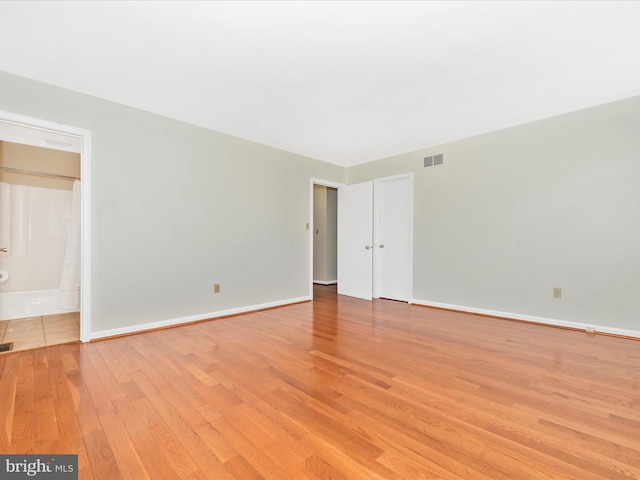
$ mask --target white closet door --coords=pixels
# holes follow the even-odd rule
[[[379,297],[409,302],[411,298],[412,282],[412,209],[413,198],[412,187],[412,176],[401,176],[375,180],[375,193],[376,233],[374,261],[375,267],[375,281],[374,296]]]
[[[372,259],[373,245],[372,241],[373,219],[373,182],[366,182],[342,187],[338,191],[338,293],[365,299],[372,299],[373,277]]]

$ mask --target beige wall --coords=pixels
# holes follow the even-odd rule
[[[181,318],[307,297],[309,293],[310,262],[308,221],[310,210],[309,181],[311,177],[344,183],[345,170],[337,166],[53,86],[0,72],[0,110],[90,130],[92,135],[91,219],[92,223],[92,333],[97,334]],[[222,284],[220,293],[213,295],[214,283]]]
[[[422,301],[554,319],[582,324],[592,324],[640,332],[640,319],[637,302],[640,279],[640,225],[638,213],[640,202],[640,96],[405,154],[348,169],[348,184],[414,171],[414,298]],[[438,153],[445,154],[445,166],[423,169],[423,157]],[[553,287],[562,288],[562,299],[552,298]]]
[[[309,273],[309,178],[320,178],[341,183],[352,183],[414,171],[414,299],[640,331],[636,297],[640,281],[640,235],[637,208],[640,203],[640,97],[633,98],[442,145],[438,145],[348,169],[26,79],[0,72],[0,109],[92,131],[92,243],[93,331],[99,331],[307,296]],[[422,169],[424,155],[445,153],[445,167]],[[563,299],[551,298],[554,286],[563,288]],[[212,284],[221,283],[221,294],[212,295]]]

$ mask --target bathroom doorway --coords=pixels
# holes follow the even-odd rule
[[[13,351],[78,340],[89,341],[89,331],[88,249],[89,243],[88,177],[90,144],[90,132],[8,113],[0,111],[0,183],[2,198],[0,205],[0,269],[4,278],[0,278],[0,344],[4,350],[10,343]]]

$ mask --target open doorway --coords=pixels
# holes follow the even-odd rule
[[[48,148],[0,140],[0,343],[6,351],[15,351],[80,340],[79,313],[80,267],[80,208],[80,152]]]
[[[314,185],[314,212],[312,237],[313,235],[313,284],[330,285],[337,284],[337,188],[320,185]]]
[[[310,270],[309,297],[313,298],[313,285],[337,285],[337,223],[338,189],[344,185],[338,183],[312,178],[310,185]]]
[[[0,341],[15,337],[17,350],[76,340],[88,341],[90,337],[90,264],[89,260],[90,238],[90,132],[76,128],[0,111],[0,141],[1,153],[0,166],[2,193],[2,217],[1,242],[0,265],[4,278],[0,285],[1,294],[8,297],[0,299]]]

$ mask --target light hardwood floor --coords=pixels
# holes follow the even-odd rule
[[[501,479],[628,480],[640,478],[640,341],[624,339],[420,307],[386,300],[364,301],[335,295],[335,287],[315,287],[316,301],[256,313],[86,344],[67,344],[0,356],[0,453],[78,453],[81,479],[406,479]]]
[[[13,343],[12,352],[76,341],[80,340],[79,312],[34,317],[4,321],[0,321],[0,343]]]

